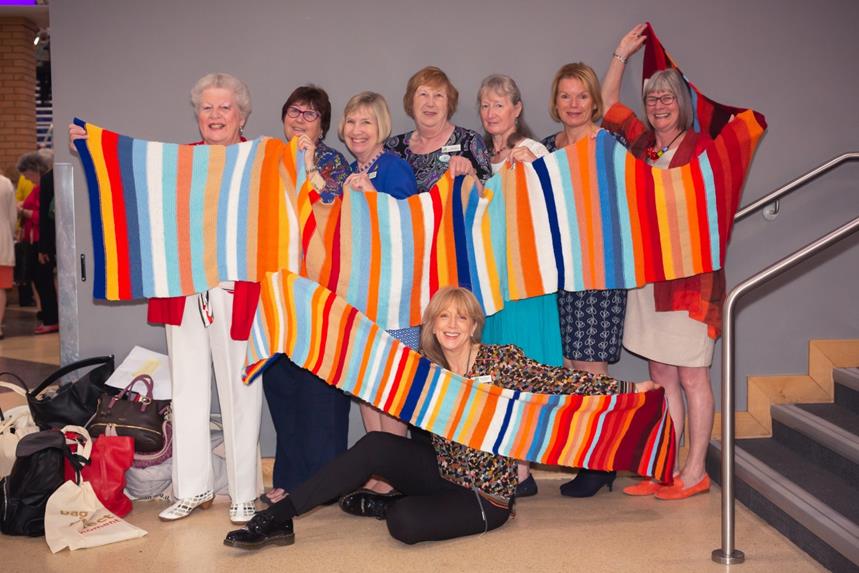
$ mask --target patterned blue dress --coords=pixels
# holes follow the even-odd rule
[[[563,346],[563,356],[572,360],[615,363],[619,360],[622,343],[627,291],[622,289],[611,289],[607,290],[590,290],[578,292],[558,291],[557,301],[560,329]],[[557,150],[556,139],[557,134],[552,134],[541,141],[551,153]]]

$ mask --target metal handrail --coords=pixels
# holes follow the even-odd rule
[[[734,312],[737,300],[748,291],[766,282],[831,245],[859,230],[859,216],[853,220],[784,258],[742,282],[733,289],[727,297],[724,307],[724,316],[722,362],[722,401],[721,405],[722,419],[722,464],[721,468],[722,494],[722,547],[712,552],[712,560],[725,565],[743,563],[745,554],[735,548],[734,444],[735,403],[734,398]]]
[[[778,212],[778,200],[812,179],[847,161],[859,159],[859,152],[848,152],[835,157],[802,175],[793,180],[763,197],[742,208],[735,214],[734,221],[736,222],[771,203],[775,203],[775,212]]]

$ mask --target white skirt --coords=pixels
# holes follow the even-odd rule
[[[652,283],[641,288],[628,291],[623,340],[624,347],[631,352],[648,359],[670,365],[693,367],[710,367],[712,360],[715,341],[708,336],[708,325],[691,318],[685,310],[677,311],[657,312],[655,308],[654,291]]]

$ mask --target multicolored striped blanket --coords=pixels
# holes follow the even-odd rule
[[[624,469],[667,481],[672,477],[675,444],[673,426],[661,391],[600,396],[536,394],[511,390],[461,377],[431,362],[384,332],[382,328],[328,289],[294,273],[271,273],[262,283],[260,316],[250,337],[248,377],[261,374],[273,349],[287,353],[293,361],[335,386],[411,424],[470,447],[507,456],[537,462],[603,470]],[[275,309],[279,312],[265,313],[264,309]]]

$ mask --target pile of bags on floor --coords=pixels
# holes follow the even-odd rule
[[[146,532],[121,520],[132,510],[132,499],[150,499],[169,495],[171,488],[172,427],[170,421],[170,388],[166,356],[136,348],[115,372],[113,357],[99,357],[80,361],[61,368],[31,391],[21,379],[10,373],[0,373],[2,377],[16,382],[0,381],[0,385],[26,397],[27,403],[0,414],[0,531],[8,535],[45,536],[52,551],[90,547],[143,536]],[[226,489],[225,467],[217,468],[221,480],[216,486]]]

